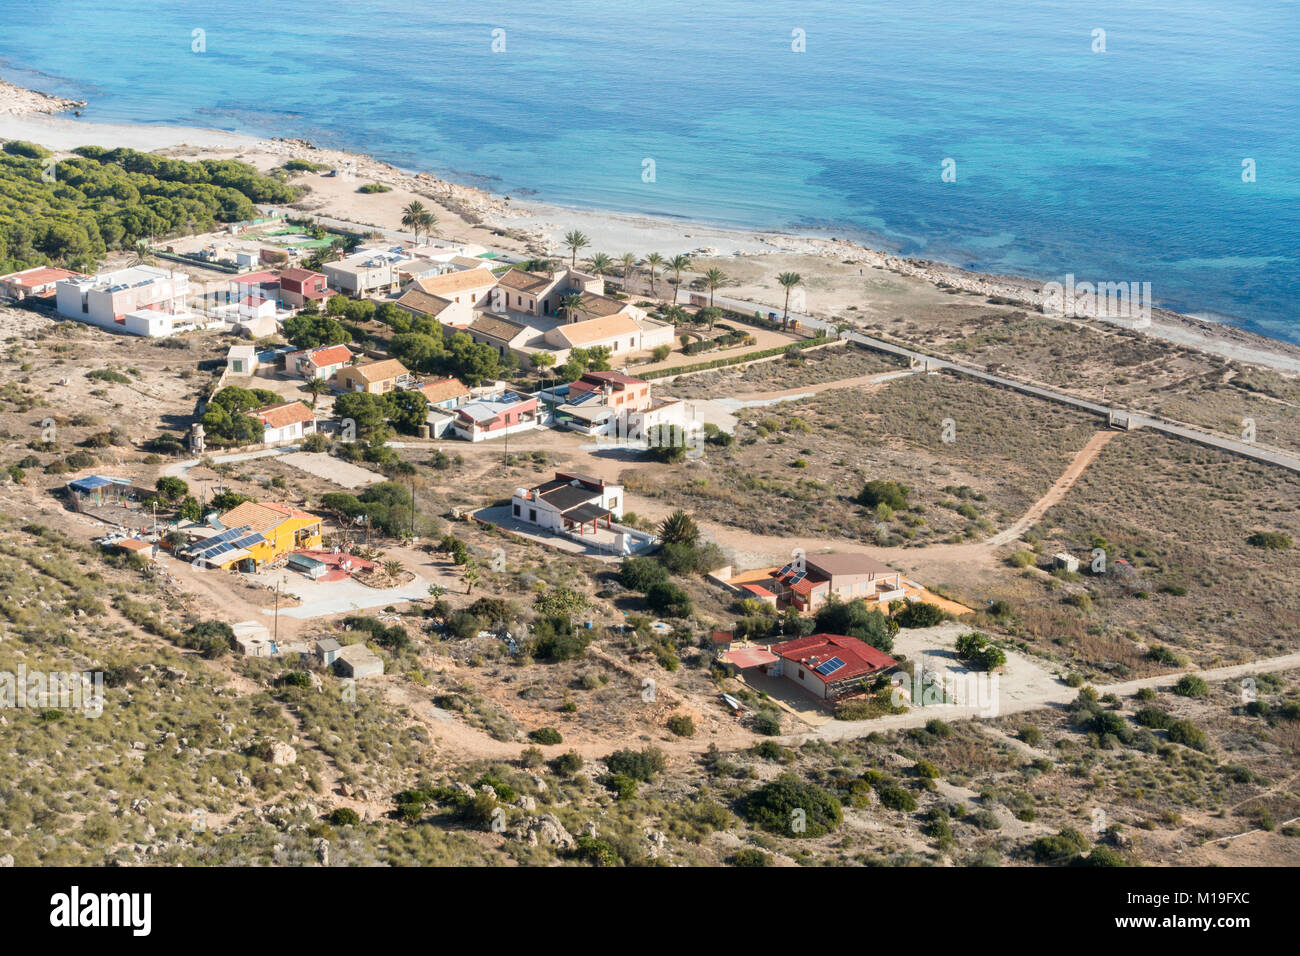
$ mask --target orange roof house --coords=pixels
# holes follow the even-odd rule
[[[341,391],[352,391],[379,394],[385,393],[411,381],[411,374],[402,363],[395,358],[340,368],[336,373],[334,379],[336,387]]]
[[[315,413],[299,400],[262,407],[248,412],[249,415],[259,420],[264,428],[263,443],[273,444],[300,439],[316,430]]]
[[[418,389],[424,396],[431,406],[446,409],[453,409],[471,396],[471,390],[457,378],[449,377],[424,384]]]

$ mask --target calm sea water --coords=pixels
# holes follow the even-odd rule
[[[0,0],[0,75],[17,82],[92,101],[85,119],[213,126],[266,135],[301,136],[517,196],[764,228],[804,229],[864,239],[899,251],[986,271],[1110,281],[1150,281],[1158,303],[1300,342],[1300,6],[1293,0],[1070,2],[1066,0],[873,3],[823,0],[648,0],[602,3],[591,0],[401,0],[224,0],[219,4],[189,0]],[[956,182],[943,182],[943,160],[955,160]],[[493,30],[504,30],[504,52],[493,52]],[[1246,159],[1254,160],[1255,182],[1242,181]],[[1105,52],[1094,52],[1094,30],[1104,30]],[[805,51],[794,52],[794,31],[803,31]],[[643,178],[646,159],[654,160],[654,182]],[[192,52],[199,29],[207,52]]]

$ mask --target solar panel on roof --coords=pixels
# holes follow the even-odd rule
[[[791,571],[793,567],[793,564],[786,564],[777,572],[777,576],[780,577],[785,575]]]
[[[838,670],[845,666],[843,661],[837,657],[832,657],[815,668],[816,671],[824,676],[828,676]]]
[[[790,584],[793,585],[799,583],[807,577],[807,571],[801,571],[794,576],[791,580]]]

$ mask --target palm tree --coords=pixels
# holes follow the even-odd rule
[[[714,303],[714,294],[717,288],[726,282],[727,278],[723,272],[715,267],[708,270],[704,276],[705,283],[710,293],[709,307],[712,308]]]
[[[435,232],[435,228],[438,221],[437,217],[433,213],[425,211],[419,215],[419,224],[423,233],[427,237]]]
[[[663,318],[667,320],[674,325],[684,325],[690,319],[684,308],[679,305],[674,304],[663,309],[661,314]]]
[[[427,213],[424,206],[419,200],[413,200],[404,209],[401,224],[412,231],[416,242],[418,243],[420,231],[423,225],[423,216]]]
[[[599,252],[592,255],[590,262],[591,272],[596,275],[602,277],[612,270],[612,260],[608,255]]]
[[[789,300],[791,291],[802,282],[802,278],[800,274],[793,272],[784,272],[778,275],[777,280],[780,285],[785,288],[785,305],[782,323],[784,328],[788,323],[789,313]]]
[[[576,316],[577,311],[587,312],[588,310],[580,292],[570,292],[561,296],[559,303],[561,309],[565,312],[567,319],[570,323],[577,321]]]
[[[627,282],[629,277],[637,262],[637,258],[634,253],[625,253],[620,257],[620,261],[622,268],[622,278],[625,292],[627,292]]]
[[[590,244],[590,240],[585,234],[578,230],[571,230],[564,238],[564,244],[570,248],[572,255],[571,268],[576,269],[576,256],[578,251]]]
[[[130,265],[134,266],[150,264],[154,262],[149,242],[144,239],[139,239],[133,245]]]
[[[680,286],[682,271],[690,267],[691,261],[689,257],[683,254],[676,254],[667,264],[668,268],[672,269],[675,275],[675,281],[673,295],[673,304],[675,305],[677,301],[677,291]]]
[[[402,572],[403,566],[400,560],[392,559],[383,561],[382,565],[383,569],[389,577],[395,577]]]
[[[312,405],[312,410],[315,411],[320,395],[329,391],[330,386],[323,378],[313,377],[306,383],[305,388],[311,395],[313,400]]]
[[[678,509],[665,518],[658,530],[659,536],[663,544],[679,543],[694,544],[699,536],[699,529],[693,519],[682,510]]]
[[[652,252],[646,258],[646,262],[649,267],[650,275],[650,293],[653,298],[655,292],[655,275],[656,269],[664,264],[664,258],[658,252]]]

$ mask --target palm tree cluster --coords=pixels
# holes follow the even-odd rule
[[[412,231],[417,243],[422,232],[427,237],[432,234],[438,221],[436,216],[427,210],[425,206],[418,200],[414,200],[404,208],[401,224]]]

